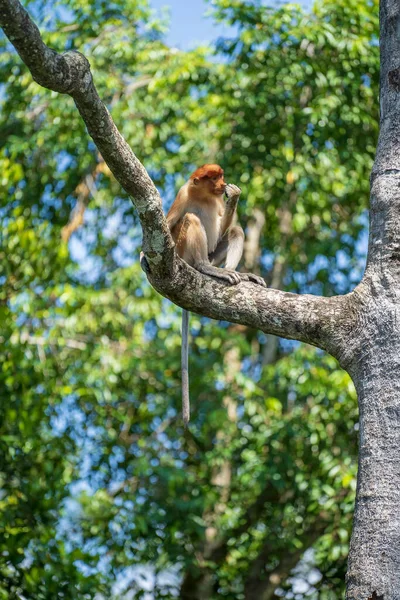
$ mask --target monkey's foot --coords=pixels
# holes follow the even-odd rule
[[[224,270],[221,269],[222,273],[215,273],[211,274],[211,276],[226,282],[230,284],[231,285],[238,285],[241,281],[239,274],[234,271],[231,272]]]
[[[254,283],[263,287],[266,287],[266,283],[264,279],[261,277],[251,273],[239,273],[241,280],[246,281],[250,281]]]
[[[202,273],[221,280],[226,282],[231,285],[235,285],[239,284],[242,280],[240,274],[235,271],[219,268],[207,263],[204,263],[196,266],[197,270]]]

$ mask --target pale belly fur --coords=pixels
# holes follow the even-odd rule
[[[220,238],[221,225],[224,209],[224,204],[222,200],[220,202],[216,200],[214,207],[209,204],[204,208],[198,203],[192,204],[187,212],[193,212],[200,220],[205,230],[207,239],[208,249],[208,254],[214,251]]]

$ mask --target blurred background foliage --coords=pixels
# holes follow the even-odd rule
[[[180,311],[149,288],[138,264],[141,232],[132,207],[90,140],[71,99],[38,87],[3,35],[0,39],[0,218],[0,598],[38,600],[102,598],[261,599],[342,599],[355,487],[357,430],[357,405],[351,381],[332,358],[315,349],[283,341],[240,326],[192,317],[191,372],[192,424],[186,435],[180,421]],[[212,0],[213,18],[236,26],[237,36],[218,40],[214,47],[183,51],[165,45],[166,24],[145,0],[45,0],[26,3],[49,45],[59,51],[78,48],[89,57],[98,89],[120,129],[159,186],[167,209],[178,187],[196,165],[214,161],[223,165],[228,181],[241,185],[240,218],[247,231],[244,266],[262,274],[271,286],[302,293],[332,294],[348,292],[361,277],[366,248],[368,182],[378,131],[378,0],[319,0],[309,11],[288,3],[272,9],[254,0]]]

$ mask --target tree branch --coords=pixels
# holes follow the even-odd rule
[[[45,45],[38,29],[18,0],[0,0],[0,25],[26,65],[37,83],[52,90],[72,96],[89,132],[105,161],[116,178],[132,199],[139,215],[143,230],[144,266],[150,282],[162,294],[181,306],[209,317],[242,323],[272,334],[313,344],[323,348],[339,358],[346,345],[343,333],[351,330],[349,319],[354,311],[351,306],[352,296],[322,298],[308,295],[300,296],[244,283],[234,287],[229,287],[192,269],[175,255],[173,242],[163,213],[160,195],[144,167],[135,155],[116,127],[109,112],[99,97],[93,81],[88,60],[78,52],[57,53]]]

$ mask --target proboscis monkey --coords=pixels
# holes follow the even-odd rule
[[[243,254],[244,236],[243,230],[238,224],[233,225],[238,201],[241,191],[236,185],[225,183],[223,169],[217,164],[207,164],[198,168],[180,190],[167,215],[167,219],[178,255],[190,265],[203,274],[222,280],[231,285],[238,284],[242,281],[251,281],[259,285],[265,286],[264,280],[256,275],[248,273],[239,273],[235,270]],[[183,309],[182,322],[182,389],[183,419],[186,428],[190,418],[188,364],[189,312]],[[224,263],[226,267],[222,268],[216,266]],[[224,193],[228,199],[224,203]]]

